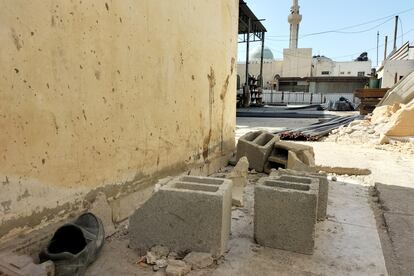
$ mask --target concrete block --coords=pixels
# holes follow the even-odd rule
[[[264,246],[306,254],[312,254],[314,249],[315,223],[316,225],[318,198],[318,184],[313,183],[309,185],[276,180],[268,177],[260,179],[255,188],[254,225],[254,236],[257,243]]]
[[[0,255],[0,275],[15,276],[46,276],[55,275],[55,269],[54,265],[52,261],[48,261],[41,264],[35,264],[32,258],[26,255],[16,255],[12,253],[8,252],[2,252]]]
[[[274,142],[278,140],[277,136],[265,131],[249,132],[243,136],[238,140],[237,149],[236,160],[238,160],[244,156],[246,156],[249,162],[249,168],[254,169],[258,172],[263,172],[264,166],[268,158],[273,147]]]
[[[313,148],[309,146],[291,142],[281,141],[276,141],[272,150],[265,164],[264,169],[265,173],[270,173],[271,169],[275,169],[282,168],[292,169],[304,171],[314,171],[315,162],[314,157],[314,153]]]
[[[232,180],[233,185],[232,192],[232,202],[234,206],[236,206],[240,207],[244,206],[243,195],[244,197],[244,190],[246,186],[248,183],[248,173],[249,163],[247,158],[246,157],[242,157],[238,162],[231,173],[229,174],[228,179]]]
[[[271,173],[270,177],[278,176],[282,176],[282,179],[285,180],[287,178],[283,178],[283,176],[295,176],[307,178],[314,178],[318,180],[319,184],[318,206],[317,219],[321,221],[326,219],[328,203],[329,189],[329,182],[326,174],[319,173],[303,172],[300,171],[279,169],[275,174]]]
[[[225,252],[230,232],[232,195],[231,194],[232,185],[231,180],[218,178],[187,176],[181,176],[174,179],[159,189],[141,208],[137,209],[130,218],[129,230],[130,246],[144,252],[155,245],[163,245],[168,247],[173,251],[178,252],[187,250],[210,253],[214,256],[220,256]]]

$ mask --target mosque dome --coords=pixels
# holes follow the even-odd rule
[[[252,61],[256,60],[260,60],[261,58],[261,46],[257,46],[250,54],[249,59]],[[274,60],[274,56],[270,48],[269,48],[265,46],[264,48],[263,55],[264,60]]]

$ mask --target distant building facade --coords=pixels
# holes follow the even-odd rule
[[[274,55],[270,49],[265,47],[263,69],[263,88],[279,91],[304,92],[320,92],[324,93],[333,92],[353,92],[355,89],[364,87],[368,76],[371,72],[372,63],[370,60],[364,61],[354,61],[338,62],[323,56],[316,56],[312,57],[312,49],[308,48],[288,49],[284,49],[284,58],[281,60],[274,59]],[[250,56],[249,71],[249,75],[256,77],[260,77],[260,47],[254,49]],[[243,62],[238,64],[238,73],[240,81],[245,79],[245,63]],[[240,88],[244,83],[239,83]]]
[[[276,60],[271,49],[267,47],[264,48],[263,55],[263,76],[260,76],[261,56],[261,47],[255,48],[249,56],[249,75],[260,79],[263,88],[279,91],[304,92],[320,92],[324,91],[331,92],[343,92],[347,93],[351,92],[355,89],[364,87],[367,80],[367,76],[371,73],[371,61],[367,59],[363,61],[357,61],[337,62],[323,56],[312,56],[312,48],[298,48],[299,29],[302,16],[299,12],[300,8],[297,0],[293,0],[293,2],[288,19],[290,26],[290,37],[289,48],[283,50],[283,60]],[[244,85],[246,64],[242,62],[238,64],[238,89]]]
[[[380,79],[382,88],[390,88],[400,80],[409,74],[414,71],[414,43],[406,42],[402,47],[392,52],[383,62],[377,71],[378,77]]]

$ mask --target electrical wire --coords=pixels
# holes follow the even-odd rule
[[[330,33],[335,33],[350,34],[361,33],[369,31],[378,27],[388,22],[397,15],[400,15],[411,11],[414,10],[414,6],[413,8],[398,12],[388,16],[372,20],[354,25],[341,28],[337,29],[318,32],[315,33],[305,34],[299,37],[302,38],[312,36],[320,35]],[[354,31],[344,32],[344,30],[351,29],[383,20],[386,19],[385,21],[369,29],[360,31]],[[288,37],[291,35],[284,35],[276,36],[268,35],[267,38]],[[276,41],[289,41],[285,39],[286,40],[273,40]]]

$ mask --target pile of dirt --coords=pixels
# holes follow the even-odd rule
[[[380,106],[376,108],[371,116],[367,116],[365,120],[358,120],[351,123],[347,126],[341,127],[333,131],[325,141],[332,141],[344,144],[363,144],[367,146],[374,146],[375,148],[400,152],[410,154],[414,154],[414,100],[406,104],[397,104]]]

